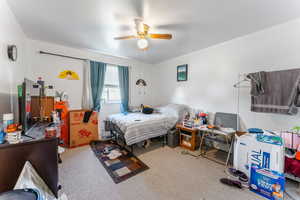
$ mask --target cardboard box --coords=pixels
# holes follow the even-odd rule
[[[252,165],[251,170],[250,186],[250,190],[270,200],[282,200],[284,199],[283,195],[285,188],[285,178],[283,173],[279,173],[275,171],[265,169],[258,167],[260,166]]]
[[[234,147],[234,168],[235,168],[247,174],[248,178],[250,175],[251,165],[254,164],[264,168],[276,171],[283,174],[284,168],[284,146],[282,145],[271,144],[258,141],[257,138],[257,134],[246,134],[239,137],[236,137]]]
[[[98,140],[98,114],[97,112],[93,112],[88,122],[86,123],[83,122],[85,112],[89,110],[71,110],[69,113],[69,142],[71,148],[89,144],[92,140]]]

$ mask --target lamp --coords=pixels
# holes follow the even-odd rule
[[[141,40],[140,38],[137,42],[137,45],[139,49],[143,50],[147,49],[149,44],[147,40],[143,38]]]

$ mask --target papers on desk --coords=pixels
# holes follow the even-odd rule
[[[207,128],[207,125],[202,125],[204,126],[200,126],[198,129],[198,130],[203,131],[212,132],[218,134],[232,134],[236,132],[234,129],[230,128],[225,128],[221,127],[218,129],[211,129]]]
[[[227,133],[232,133],[236,131],[232,128],[225,128],[221,127],[220,130],[221,131]]]

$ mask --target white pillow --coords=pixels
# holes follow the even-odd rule
[[[175,116],[177,119],[178,117],[178,121],[182,121],[185,115],[189,110],[189,107],[183,104],[168,104],[168,105],[158,108],[159,112],[163,113],[164,114]]]

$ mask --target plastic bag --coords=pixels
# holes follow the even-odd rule
[[[38,174],[34,168],[29,161],[27,161],[24,166],[20,175],[15,185],[14,189],[23,189],[30,188],[35,189],[39,191],[41,196],[40,200],[57,200],[54,195],[46,184],[43,180]],[[63,200],[67,200],[67,199],[66,195],[63,194],[58,200],[60,199]]]

